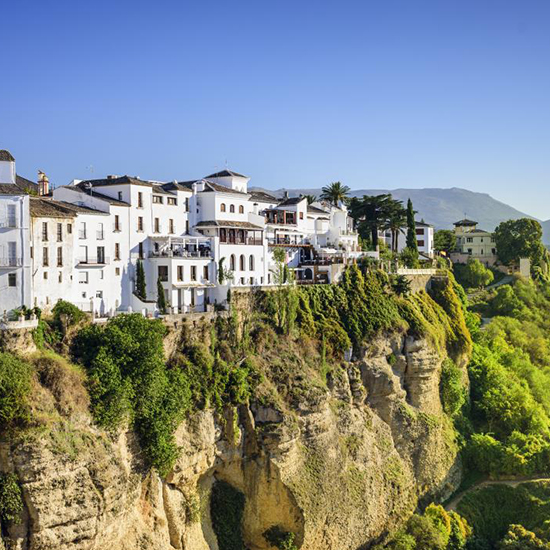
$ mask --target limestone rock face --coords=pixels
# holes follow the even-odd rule
[[[219,550],[210,515],[209,494],[217,479],[231,484],[245,495],[244,536],[249,550],[273,550],[264,537],[265,530],[275,526],[295,533],[297,546],[303,550],[347,550],[366,547],[396,530],[421,501],[449,494],[459,481],[460,471],[452,429],[441,411],[438,388],[441,360],[427,341],[418,341],[401,334],[391,334],[375,339],[358,360],[332,371],[325,386],[302,392],[296,405],[290,409],[276,404],[258,403],[226,410],[222,416],[211,411],[197,412],[179,427],[175,436],[182,452],[172,472],[164,480],[144,466],[134,435],[128,431],[112,437],[94,428],[89,418],[77,418],[73,423],[57,420],[47,430],[21,440],[0,446],[0,471],[16,473],[22,485],[25,509],[21,524],[9,526],[10,548],[28,550]]]

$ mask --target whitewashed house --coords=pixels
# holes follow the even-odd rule
[[[31,263],[29,229],[30,224],[29,205],[29,192],[36,192],[37,185],[17,175],[14,157],[7,150],[0,150],[0,316],[23,305],[31,308]]]

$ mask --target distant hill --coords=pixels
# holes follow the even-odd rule
[[[410,197],[413,202],[414,208],[418,211],[417,218],[434,225],[436,229],[453,228],[453,222],[457,221],[466,217],[478,221],[480,228],[492,231],[502,221],[524,217],[532,217],[506,204],[496,200],[488,194],[475,192],[459,188],[442,189],[438,188],[427,188],[423,189],[404,189],[386,190],[376,189],[354,190],[350,192],[351,196],[376,195],[386,193],[391,193],[393,197],[404,202]],[[280,196],[286,191],[292,196],[297,196],[301,194],[312,194],[318,196],[322,193],[320,189],[280,189],[276,191],[266,190],[266,192]],[[549,235],[544,242],[550,242],[550,220],[548,220],[545,234]]]

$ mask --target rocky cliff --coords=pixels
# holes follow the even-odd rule
[[[258,396],[246,405],[195,411],[179,427],[175,435],[181,452],[172,471],[164,479],[148,468],[132,430],[126,428],[111,435],[97,428],[89,414],[83,372],[48,355],[35,359],[32,406],[40,424],[0,443],[0,472],[15,472],[22,489],[24,508],[20,524],[3,525],[5,545],[23,550],[137,550],[218,550],[210,503],[211,487],[223,481],[244,494],[243,539],[250,550],[274,549],[264,535],[271,527],[296,534],[295,545],[304,550],[353,550],[368,547],[399,527],[421,502],[451,494],[461,477],[453,428],[441,409],[439,386],[442,358],[429,341],[398,330],[381,334],[363,348],[353,361],[335,363],[320,376],[310,370],[309,356],[320,353],[301,341],[276,346],[267,340],[261,349],[263,378]],[[171,334],[169,355],[182,341]],[[205,339],[209,330],[194,328]]]

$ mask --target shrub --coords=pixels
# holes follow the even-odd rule
[[[210,504],[210,511],[213,529],[217,539],[219,550],[246,550],[243,539],[242,524],[242,519],[244,510],[245,498],[242,493],[229,484],[223,481],[216,481],[212,488]]]
[[[464,388],[462,372],[451,359],[447,359],[443,362],[440,381],[440,396],[444,412],[452,417],[458,414],[466,401],[467,393],[465,386]]]
[[[0,522],[12,522],[16,523],[20,521],[20,515],[23,510],[23,503],[21,491],[16,475],[12,473],[0,473]]]
[[[65,326],[72,326],[76,325],[86,318],[86,314],[73,304],[63,300],[59,300],[52,310],[53,321],[57,328],[61,330]]]
[[[0,353],[0,432],[10,429],[18,425],[25,424],[30,418],[30,411],[28,402],[31,390],[31,368],[29,364],[9,353]]]

